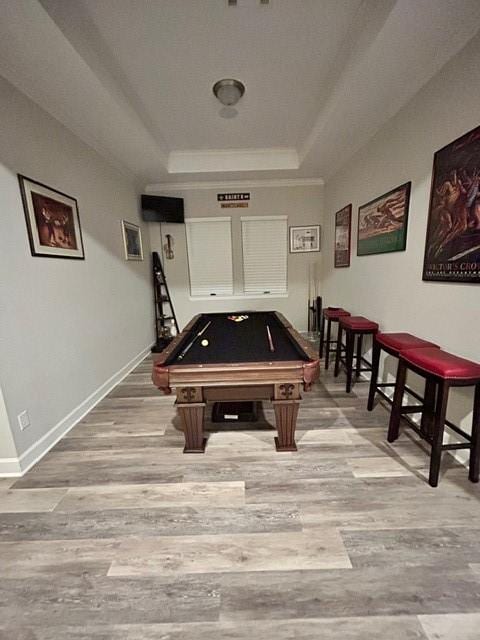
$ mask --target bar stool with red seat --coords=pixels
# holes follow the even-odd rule
[[[394,442],[398,437],[401,417],[406,411],[402,404],[407,372],[411,370],[436,386],[436,401],[424,406],[421,412],[431,413],[432,432],[425,439],[431,446],[431,456],[429,476],[429,484],[433,487],[437,487],[442,453],[445,450],[470,449],[469,478],[472,482],[479,482],[480,436],[480,364],[468,360],[446,352],[438,348],[424,348],[400,351],[393,404],[388,431],[388,442]],[[475,386],[471,435],[467,433],[446,419],[449,390],[453,387]],[[443,444],[443,439],[445,424],[467,442],[461,443]]]
[[[347,379],[346,382],[346,391],[348,394],[351,390],[353,370],[354,350],[355,352],[356,365],[355,367],[356,379],[363,372],[372,370],[371,365],[362,355],[363,336],[368,335],[375,336],[378,331],[378,324],[362,316],[352,316],[348,317],[340,317],[339,322],[334,376],[338,376],[341,364],[345,367]],[[346,334],[345,347],[345,358],[342,358],[342,352],[343,344],[342,340],[343,332]],[[362,369],[362,363],[368,365]],[[357,340],[356,351],[355,350],[355,340]]]
[[[349,312],[341,308],[333,307],[328,307],[323,311],[320,335],[320,340],[319,357],[323,358],[324,347],[325,349],[325,369],[328,369],[329,365],[330,353],[336,352],[336,348],[337,338],[333,339],[331,337],[331,329],[332,323],[337,323],[341,317],[347,317],[351,315]],[[325,323],[327,321],[326,341],[325,338]],[[331,344],[335,344],[335,348],[331,348]]]
[[[393,400],[385,393],[384,389],[390,387],[395,387],[395,383],[379,383],[378,379],[379,361],[382,350],[398,359],[400,351],[409,349],[420,348],[439,348],[439,346],[433,343],[417,337],[411,334],[402,332],[396,333],[385,333],[381,332],[376,334],[373,341],[372,360],[372,371],[367,408],[369,412],[373,410],[375,396],[376,392],[391,404]],[[412,389],[405,386],[405,391],[418,400],[424,402],[431,403],[435,393],[435,385],[427,381],[425,385],[424,399]],[[421,426],[421,436],[428,429],[426,413]]]

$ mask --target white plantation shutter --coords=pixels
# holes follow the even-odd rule
[[[222,295],[232,295],[233,291],[232,256],[231,221],[230,217],[218,217],[216,218],[195,218],[185,220],[186,225],[187,245],[191,295],[195,296]]]
[[[248,216],[241,218],[242,230],[244,289],[245,294],[260,294],[267,293],[278,294],[287,292],[287,216]]]

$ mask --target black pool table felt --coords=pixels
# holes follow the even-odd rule
[[[234,315],[249,315],[248,319],[238,322],[227,319],[233,313],[202,314],[189,333],[181,342],[166,362],[167,365],[258,362],[272,362],[297,360],[310,361],[309,357],[295,342],[290,336],[287,330],[279,320],[274,312],[234,312]],[[211,323],[205,332],[199,336],[182,360],[177,359],[180,353],[210,320]],[[270,351],[266,326],[269,326],[275,351]],[[201,342],[206,338],[209,342],[208,346],[202,346]]]

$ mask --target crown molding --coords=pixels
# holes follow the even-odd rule
[[[220,150],[212,149],[201,151],[197,150],[175,151],[170,152],[168,159],[168,174],[185,173],[194,173],[240,171],[285,170],[297,170],[299,166],[299,158],[296,148],[260,148],[258,149],[230,149]]]
[[[267,179],[207,182],[197,182],[159,183],[147,184],[143,191],[148,194],[156,194],[160,192],[169,191],[210,190],[208,189],[248,189],[257,188],[280,187],[315,186],[323,186],[325,181],[321,178],[279,178],[275,179]]]

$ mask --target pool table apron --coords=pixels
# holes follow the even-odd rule
[[[296,451],[295,436],[296,421],[301,398],[300,391],[300,383],[287,382],[278,384],[260,384],[253,386],[198,386],[176,387],[177,396],[176,405],[183,427],[185,439],[184,453],[201,453],[205,450],[206,440],[203,429],[206,403],[218,401],[267,400],[272,401],[275,414],[277,433],[275,440],[277,451]]]
[[[175,388],[177,398],[175,403],[181,420],[185,438],[184,453],[204,453],[206,442],[204,434],[205,407],[207,402],[228,401],[268,400],[272,402],[274,409],[277,433],[275,443],[277,451],[296,451],[295,434],[296,423],[302,388],[308,389],[318,370],[314,363],[281,363],[277,362],[266,365],[255,363],[236,365],[228,364],[216,365],[168,366],[168,385],[162,377],[162,367],[157,368],[154,377],[155,384],[168,392],[171,387]]]

